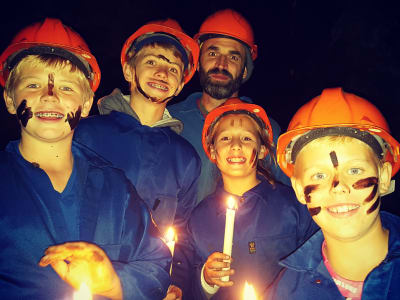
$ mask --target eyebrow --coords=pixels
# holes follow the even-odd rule
[[[236,50],[230,50],[228,51],[230,55],[231,54],[237,55],[241,57],[242,57],[242,55],[240,51]],[[212,45],[211,45],[205,50],[209,51],[207,50],[212,50],[219,51],[220,49],[219,47]]]
[[[154,57],[165,61],[170,64],[175,65],[181,68],[182,68],[181,64],[177,63],[179,62],[174,62],[170,60],[166,57],[165,56],[160,54],[159,55],[151,54],[147,54],[149,55],[144,55],[144,57],[142,58]]]

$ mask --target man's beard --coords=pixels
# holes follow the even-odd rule
[[[227,70],[215,68],[212,69],[207,72],[200,66],[199,72],[200,80],[200,84],[203,90],[209,95],[213,98],[218,99],[224,99],[229,98],[237,91],[238,91],[241,85],[245,68],[244,67],[238,76],[234,79],[232,74],[227,71]],[[212,74],[221,74],[229,77],[231,79],[227,83],[213,82],[214,81],[208,76]]]

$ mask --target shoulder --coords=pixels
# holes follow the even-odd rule
[[[200,161],[200,159],[196,151],[189,141],[188,142],[185,138],[173,131],[169,128],[161,128],[165,133],[168,136],[169,142],[159,146],[165,148],[163,149],[167,149],[175,154],[175,156],[179,158],[180,160],[183,159],[185,160],[190,159],[194,159]]]
[[[193,93],[190,95],[185,99],[175,104],[168,106],[168,110],[170,111],[173,116],[177,114],[187,112],[197,108],[197,99],[201,98],[202,93],[200,92],[195,92],[197,93]]]

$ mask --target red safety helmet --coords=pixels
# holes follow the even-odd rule
[[[199,46],[191,37],[185,34],[178,22],[172,19],[168,19],[162,20],[153,21],[141,27],[126,40],[121,51],[121,64],[123,67],[128,59],[127,56],[132,47],[137,51],[145,45],[157,41],[167,42],[173,44],[182,54],[185,66],[184,79],[185,84],[190,81],[196,71],[199,55]]]
[[[268,117],[265,111],[262,107],[255,104],[248,103],[244,102],[238,98],[230,98],[220,106],[214,109],[208,113],[206,118],[204,124],[202,132],[202,142],[203,148],[206,154],[211,161],[215,161],[211,157],[209,150],[209,137],[217,121],[223,116],[230,114],[246,114],[253,118],[260,126],[262,129],[267,131],[270,143],[273,143],[273,134],[271,125]]]
[[[314,98],[299,109],[293,117],[286,132],[279,137],[277,147],[277,158],[279,165],[286,175],[290,177],[293,175],[295,158],[297,154],[303,146],[312,140],[323,136],[332,135],[344,135],[353,137],[361,140],[370,145],[377,154],[392,164],[392,176],[394,176],[400,167],[399,154],[400,156],[400,144],[391,135],[387,122],[381,113],[373,104],[366,100],[353,94],[345,92],[340,88],[331,88],[323,90],[322,94]]]
[[[79,34],[64,24],[58,19],[47,18],[42,22],[34,23],[21,30],[14,38],[10,44],[0,57],[0,84],[4,86],[10,72],[19,61],[26,56],[32,54],[50,54],[60,56],[69,60],[73,63],[85,74],[89,81],[92,90],[95,92],[99,85],[101,76],[101,72],[95,57],[91,53],[86,43]]]
[[[206,40],[211,38],[224,37],[231,38],[240,42],[246,45],[246,61],[247,75],[244,81],[249,79],[254,67],[252,62],[257,58],[258,52],[258,48],[254,41],[254,37],[252,27],[242,15],[231,9],[224,9],[216,12],[208,17],[202,24],[198,33],[193,38],[200,44]]]

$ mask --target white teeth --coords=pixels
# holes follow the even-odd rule
[[[168,90],[167,87],[163,86],[159,84],[154,83],[150,83],[150,85],[156,88],[161,89],[167,91]]]
[[[243,158],[228,158],[228,160],[227,158],[228,162],[239,163],[239,162],[243,162],[246,160]]]
[[[55,112],[38,112],[40,113],[36,113],[35,116],[39,117],[50,118],[63,118],[64,116],[65,115]]]
[[[351,211],[358,208],[360,206],[356,205],[346,205],[344,206],[338,206],[330,208],[329,209],[330,212],[337,213],[343,213]]]

